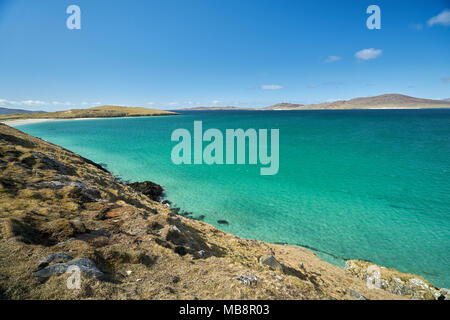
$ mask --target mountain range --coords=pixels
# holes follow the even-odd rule
[[[12,109],[8,108],[0,107],[0,114],[22,114],[39,113],[44,113],[44,111],[33,111],[21,109]]]
[[[266,107],[260,108],[219,107],[199,107],[180,109],[183,110],[294,110],[339,109],[405,109],[450,108],[450,99],[439,100],[418,98],[400,94],[384,94],[382,95],[367,97],[361,97],[348,100],[341,100],[316,104],[306,104],[284,103],[280,103]]]

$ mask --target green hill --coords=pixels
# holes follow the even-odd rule
[[[0,115],[0,120],[30,119],[63,119],[86,118],[124,117],[154,116],[165,115],[176,115],[176,113],[172,112],[155,109],[138,107],[110,106],[100,106],[87,109],[75,109],[62,111],[43,113],[21,114],[16,114]]]

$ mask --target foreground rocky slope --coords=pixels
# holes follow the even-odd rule
[[[7,299],[364,299],[399,299],[418,298],[436,299],[437,295],[415,294],[414,288],[400,295],[387,290],[369,289],[360,272],[364,273],[364,266],[347,270],[325,263],[308,250],[292,246],[275,245],[252,240],[246,240],[223,232],[208,224],[178,215],[166,204],[157,202],[160,187],[151,183],[125,185],[100,166],[69,151],[0,124],[0,298]],[[74,265],[82,271],[80,289],[68,289],[67,280],[73,274],[68,272]],[[411,274],[410,278],[417,279],[432,288],[425,280]]]

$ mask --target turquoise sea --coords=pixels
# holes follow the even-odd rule
[[[204,220],[228,232],[244,237],[280,243],[298,244],[316,251],[320,257],[334,264],[344,265],[344,259],[365,259],[377,264],[421,275],[437,286],[450,288],[450,110],[344,110],[338,111],[208,111],[184,112],[179,116],[58,121],[17,126],[23,131],[67,148],[107,167],[115,175],[130,181],[151,180],[164,186],[172,203],[196,218],[204,215]],[[280,130],[280,172],[274,176],[260,176],[260,165],[174,165],[171,161],[171,149],[176,143],[170,140],[172,131],[178,128],[193,130],[193,120],[202,120],[204,129],[275,128]],[[217,220],[227,220],[229,225],[219,225]]]

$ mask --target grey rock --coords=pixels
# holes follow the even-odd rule
[[[392,293],[403,296],[406,294],[406,287],[404,282],[399,278],[393,278],[393,284]]]
[[[440,298],[440,299],[445,300],[450,300],[450,290],[446,288],[441,288],[439,291],[441,295]]]
[[[203,250],[199,250],[201,251],[197,251],[197,256],[202,259],[205,259],[207,256],[205,251]]]
[[[410,286],[414,289],[420,289],[425,290],[429,288],[429,286],[423,281],[417,278],[412,278],[409,280]]]
[[[257,285],[259,278],[252,274],[246,274],[244,275],[238,276],[236,279],[240,281],[245,285],[250,286],[248,287],[253,287]]]
[[[35,273],[36,276],[40,278],[48,278],[52,276],[52,275],[56,273],[58,274],[62,274],[66,272],[68,268],[69,267],[65,264],[56,264],[49,266],[36,272]]]
[[[354,289],[350,289],[350,296],[356,299],[361,300],[366,300],[368,299],[355,290]]]
[[[55,274],[62,274],[66,272],[70,266],[77,266],[84,275],[89,278],[95,278],[101,280],[105,279],[105,274],[99,270],[93,261],[89,259],[85,258],[77,258],[79,259],[74,259],[66,263],[60,263],[48,266],[36,272],[35,271],[35,275],[40,278],[48,278]]]
[[[273,255],[269,255],[264,259],[262,260],[262,264],[268,266],[272,269],[276,270],[280,270],[283,271],[283,267],[276,259]]]
[[[421,293],[415,292],[411,298],[411,300],[424,300],[424,297],[420,294]]]
[[[55,253],[57,254],[52,254],[48,256],[41,260],[38,264],[38,268],[41,269],[46,267],[50,264],[55,261],[60,262],[67,262],[73,259],[73,258],[66,254],[62,253]]]
[[[270,273],[270,276],[274,277],[279,280],[283,280],[283,277],[274,273]]]

